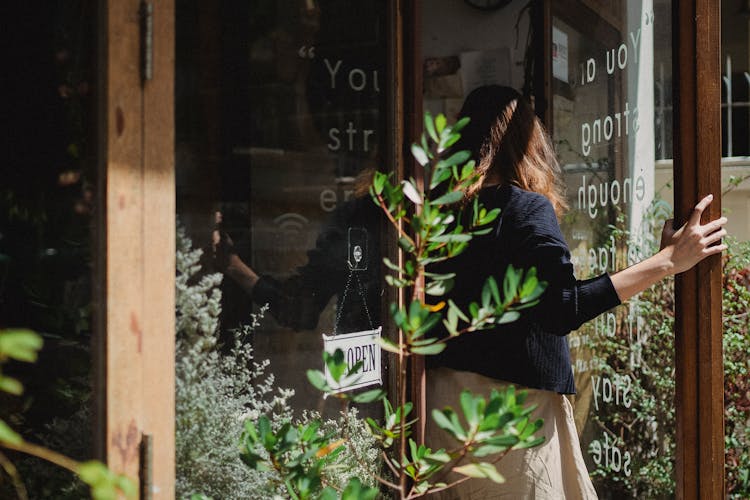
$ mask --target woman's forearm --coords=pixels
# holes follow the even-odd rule
[[[673,265],[664,251],[661,251],[651,257],[610,276],[613,285],[621,302],[624,302],[632,297],[645,290],[669,275],[674,274],[673,269]]]
[[[239,285],[246,293],[251,294],[260,277],[235,254],[232,254],[229,258],[229,262],[227,267],[225,273]]]
[[[662,248],[657,254],[611,276],[612,282],[619,297],[623,302],[651,286],[667,276],[680,273],[689,269],[708,256],[719,254],[728,247],[720,241],[727,233],[724,227],[727,221],[725,216],[701,225],[701,216],[713,199],[713,195],[708,195],[697,204],[687,223],[676,231],[672,228],[671,221],[666,222],[662,235]]]

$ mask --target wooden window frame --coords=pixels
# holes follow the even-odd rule
[[[724,499],[724,428],[723,423],[724,401],[722,330],[722,274],[721,257],[715,256],[707,259],[694,268],[677,276],[675,289],[677,456],[677,497],[685,499]],[[687,220],[698,200],[711,192],[715,199],[704,215],[704,221],[721,217],[721,137],[720,2],[709,0],[673,0],[673,63],[675,212],[678,224]]]

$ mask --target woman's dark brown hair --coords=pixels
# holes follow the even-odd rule
[[[559,165],[549,137],[541,122],[523,97],[513,88],[491,85],[474,89],[466,99],[459,116],[469,116],[470,122],[462,131],[462,138],[454,147],[454,151],[469,150],[477,164],[478,180],[467,189],[466,196],[471,199],[483,186],[495,184],[513,184],[525,190],[540,193],[549,199],[559,217],[567,207]]]

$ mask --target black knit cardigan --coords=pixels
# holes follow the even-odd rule
[[[486,188],[479,192],[480,200],[487,209],[500,208],[501,212],[491,233],[474,238],[464,253],[440,266],[439,272],[456,272],[455,285],[449,296],[459,305],[465,307],[472,301],[478,301],[486,278],[492,274],[501,285],[508,264],[524,269],[536,268],[538,276],[549,284],[539,304],[523,311],[519,320],[487,331],[468,333],[450,341],[446,350],[436,356],[427,357],[429,367],[443,366],[477,373],[493,378],[533,388],[563,393],[576,393],[566,335],[590,319],[621,303],[607,273],[581,282],[575,278],[569,250],[561,232],[553,207],[547,197],[509,185]]]

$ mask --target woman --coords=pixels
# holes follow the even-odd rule
[[[336,318],[333,328],[335,333],[355,332],[374,328],[380,314],[382,284],[381,273],[380,241],[381,209],[372,202],[368,192],[372,179],[372,171],[366,169],[355,179],[352,199],[339,204],[325,222],[317,237],[315,246],[307,251],[307,262],[280,279],[263,273],[258,274],[239,257],[230,236],[222,228],[222,216],[220,211],[215,214],[216,226],[212,235],[212,247],[213,267],[234,281],[259,305],[268,305],[269,311],[279,324],[295,330],[312,330],[317,328],[320,315],[332,297],[337,296]],[[357,244],[364,248],[361,264],[355,270],[351,269],[349,251]]]
[[[536,268],[538,276],[549,284],[539,304],[523,313],[519,320],[491,331],[464,335],[452,341],[441,355],[428,358],[427,389],[427,408],[455,406],[461,389],[486,394],[509,383],[529,389],[528,404],[538,404],[535,417],[544,419],[545,443],[535,449],[511,451],[497,465],[507,483],[499,485],[487,481],[471,480],[441,493],[440,498],[474,499],[503,498],[523,499],[597,498],[585,467],[569,401],[564,395],[576,393],[566,335],[587,321],[626,300],[669,275],[685,271],[704,258],[727,249],[719,240],[726,235],[724,217],[701,226],[700,217],[713,198],[709,195],[699,202],[686,225],[674,232],[670,220],[663,229],[661,250],[655,255],[611,276],[606,274],[584,281],[575,280],[569,252],[556,219],[566,208],[559,167],[549,138],[528,104],[514,89],[489,85],[472,91],[459,114],[471,118],[456,149],[472,151],[481,178],[467,190],[468,198],[478,196],[485,207],[502,209],[491,233],[473,239],[466,251],[437,271],[456,272],[455,285],[449,297],[462,307],[475,300],[489,274],[501,282],[508,264],[523,269]],[[426,442],[434,449],[455,447],[447,434],[428,423]]]

